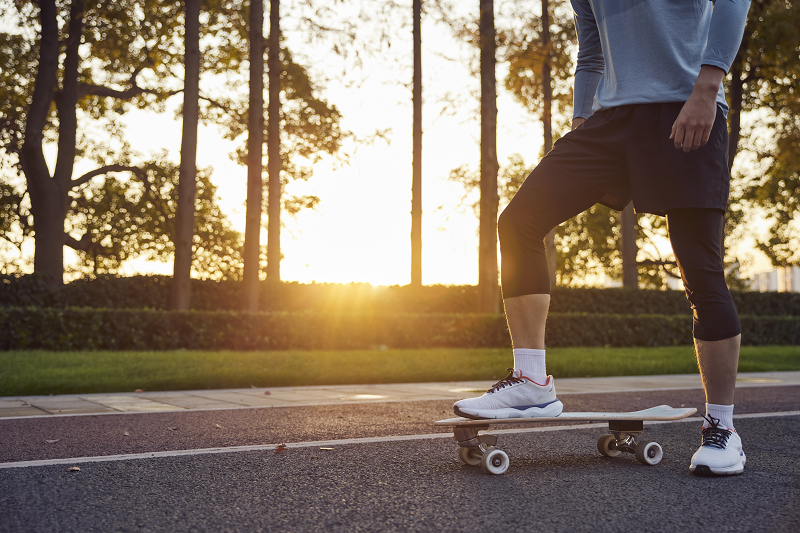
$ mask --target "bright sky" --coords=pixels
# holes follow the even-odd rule
[[[336,168],[329,159],[314,166],[314,176],[308,183],[293,183],[288,187],[291,194],[315,194],[322,200],[318,210],[302,212],[295,221],[284,216],[282,279],[303,282],[368,282],[381,285],[406,284],[410,282],[410,237],[412,112],[411,103],[411,24],[401,37],[392,39],[392,51],[405,50],[402,63],[379,57],[366,57],[364,68],[343,80],[334,79],[342,67],[334,56],[308,46],[302,34],[285,27],[286,44],[295,52],[295,59],[308,66],[318,79],[333,78],[324,83],[323,97],[341,109],[343,128],[363,137],[384,128],[391,128],[390,144],[379,141],[371,146],[360,146],[348,166]],[[477,113],[478,80],[469,73],[466,59],[474,52],[452,38],[448,29],[427,19],[423,23],[423,96],[423,284],[477,284],[477,220],[471,209],[461,206],[463,188],[446,180],[450,170],[466,163],[477,169],[479,158],[479,124]],[[234,164],[229,156],[239,145],[225,140],[215,127],[200,127],[197,166],[214,166],[213,181],[217,186],[222,206],[236,228],[244,231],[246,168]],[[502,166],[513,153],[521,153],[528,163],[535,162],[542,146],[542,126],[502,88],[503,66],[498,69],[498,155]],[[132,111],[124,116],[127,139],[136,151],[145,154],[167,148],[174,161],[178,161],[182,127],[174,111],[182,102],[175,96],[167,113]],[[134,260],[124,265],[124,273],[172,273],[172,264]],[[454,114],[442,114],[442,97],[450,92],[463,102]],[[750,271],[769,270],[767,259],[753,251],[751,242],[743,252],[753,256]],[[359,87],[346,87],[347,80],[367,78]],[[214,87],[201,83],[201,90],[213,95]],[[77,174],[90,169],[79,164]]]

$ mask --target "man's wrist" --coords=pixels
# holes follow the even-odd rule
[[[693,91],[705,94],[711,94],[716,95],[718,91],[726,72],[720,68],[712,65],[702,65],[694,86]]]

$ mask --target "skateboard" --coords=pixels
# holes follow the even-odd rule
[[[557,417],[490,419],[482,419],[476,420],[458,417],[434,422],[436,426],[453,427],[454,437],[458,442],[460,460],[469,465],[475,466],[480,465],[485,472],[496,475],[504,474],[509,466],[509,459],[507,454],[497,447],[497,435],[479,434],[480,430],[489,430],[491,425],[522,424],[537,422],[570,421],[599,421],[608,422],[609,432],[600,436],[597,442],[597,449],[604,456],[615,457],[624,452],[634,454],[637,460],[646,465],[657,465],[663,457],[663,451],[659,443],[638,439],[644,428],[644,421],[670,421],[683,419],[697,412],[696,408],[674,408],[664,405],[633,412],[563,412]]]

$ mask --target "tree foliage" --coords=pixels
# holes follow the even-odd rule
[[[171,259],[174,252],[176,193],[179,177],[179,165],[169,160],[167,153],[161,153],[152,161],[142,166],[145,176],[139,179],[124,179],[116,177],[93,183],[82,189],[73,201],[68,219],[72,232],[79,233],[99,245],[79,252],[85,263],[92,265],[94,275],[117,272],[124,259],[138,257],[165,262]],[[193,269],[196,277],[203,279],[239,279],[241,275],[241,235],[232,226],[220,208],[216,196],[216,188],[211,182],[212,168],[198,169],[193,243],[194,247]]]
[[[545,59],[549,61],[551,76],[552,102],[561,121],[556,129],[568,130],[573,104],[573,86],[572,82],[574,68],[573,55],[577,47],[577,38],[570,5],[567,0],[550,0],[551,17],[549,26],[550,38],[547,47],[542,46],[542,17],[528,15],[523,18],[523,25],[519,28],[512,28],[504,31],[504,59],[508,64],[508,73],[504,81],[505,88],[510,91],[514,98],[534,115],[542,115],[544,103],[542,69]]]

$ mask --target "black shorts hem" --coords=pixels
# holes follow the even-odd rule
[[[729,331],[724,333],[713,335],[704,335],[700,336],[696,334],[693,334],[693,337],[698,340],[710,342],[724,340],[735,337],[741,334],[742,330],[740,326],[734,330]]]
[[[504,300],[510,298],[539,294],[545,294],[549,295],[551,291],[549,284],[546,288],[538,287],[533,287],[514,292],[509,294],[504,290],[502,296]]]

